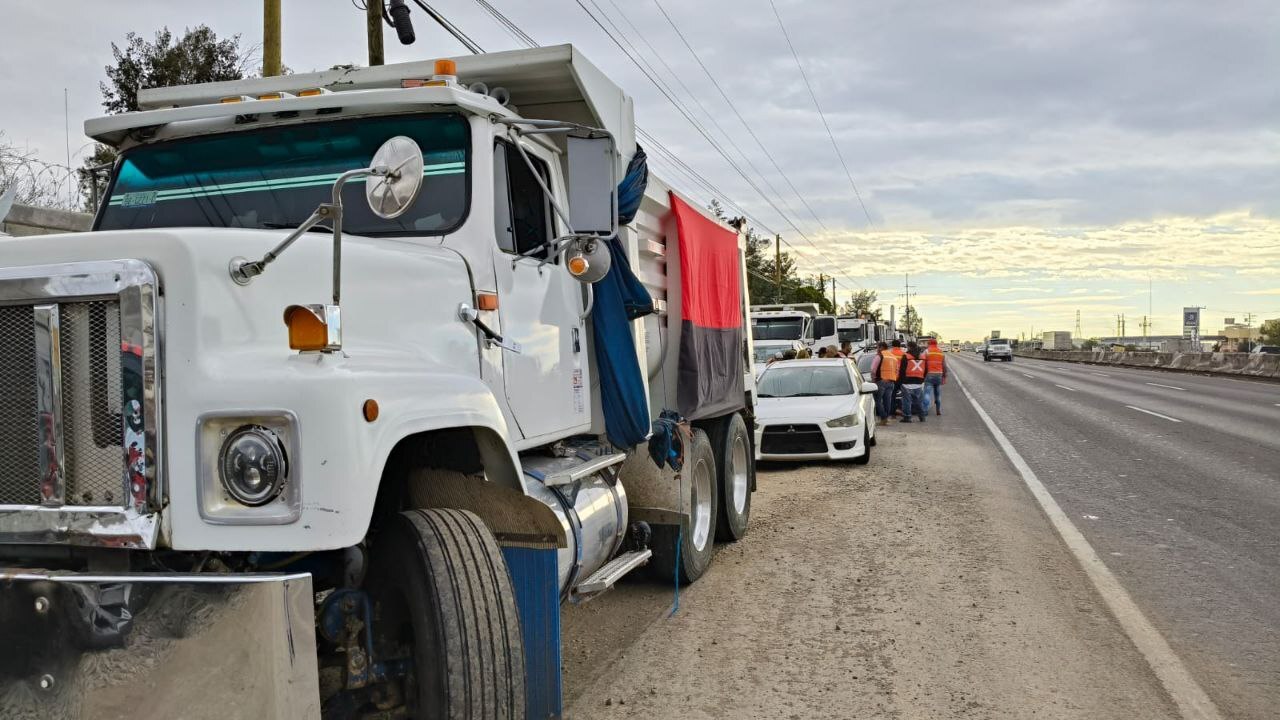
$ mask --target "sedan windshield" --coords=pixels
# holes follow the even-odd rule
[[[755,340],[801,340],[803,329],[803,320],[799,318],[757,318],[752,320],[752,332]]]
[[[827,365],[776,367],[769,368],[760,379],[758,396],[763,398],[806,397],[848,395],[853,393],[853,387],[848,370],[842,366]]]
[[[275,126],[146,145],[125,152],[96,227],[101,230],[168,227],[296,228],[322,203],[331,201],[331,186],[342,172],[367,166],[382,142],[401,134],[414,140],[423,151],[424,181],[415,203],[397,219],[386,220],[373,215],[364,199],[364,179],[351,180],[344,189],[344,230],[357,235],[438,234],[450,231],[462,221],[467,207],[467,125],[459,115],[426,115],[377,117]]]

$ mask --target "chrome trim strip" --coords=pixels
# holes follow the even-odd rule
[[[38,426],[41,445],[39,455],[40,476],[39,480],[42,505],[55,506],[63,505],[65,494],[65,459],[62,411],[60,328],[59,306],[55,304],[34,305]]]
[[[222,584],[232,585],[289,581],[311,578],[310,573],[257,573],[235,574],[193,573],[156,573],[84,574],[0,567],[0,580],[13,581],[46,581],[58,583],[167,583]]]
[[[154,549],[159,528],[159,517],[157,513],[139,514],[131,508],[111,507],[49,507],[33,505],[2,505],[0,509],[0,543],[78,546],[95,546],[134,549]]]

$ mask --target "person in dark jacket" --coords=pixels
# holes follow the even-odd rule
[[[926,421],[927,413],[924,403],[924,386],[926,374],[925,359],[922,355],[918,346],[913,342],[909,344],[903,359],[902,369],[900,375],[902,384],[903,400],[903,423],[912,422],[911,418],[914,413],[922,423]]]

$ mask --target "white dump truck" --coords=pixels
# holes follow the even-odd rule
[[[573,47],[567,46],[143,91],[138,112],[88,120],[86,134],[121,151],[91,233],[0,239],[0,640],[0,717],[273,717],[549,718],[561,714],[559,609],[589,599],[641,566],[665,582],[692,583],[709,567],[715,540],[736,540],[747,531],[754,484],[752,365],[742,238],[650,175],[635,141],[632,99]]]
[[[790,303],[751,306],[750,316],[754,341],[758,344],[765,342],[772,343],[798,341],[815,351],[819,348],[839,344],[835,316],[821,314],[817,303]]]

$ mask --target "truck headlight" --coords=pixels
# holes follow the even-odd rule
[[[840,417],[830,420],[826,423],[829,428],[836,428],[853,427],[858,425],[858,417],[856,413]]]
[[[200,514],[205,522],[217,525],[273,525],[294,523],[301,517],[303,474],[298,418],[290,411],[279,409],[256,411],[222,411],[203,414],[197,421],[197,444],[198,498]]]
[[[223,486],[229,495],[242,504],[253,507],[268,503],[280,494],[288,478],[288,460],[283,444],[277,435],[267,428],[256,425],[243,425],[229,434],[222,444],[219,454],[218,473]]]

